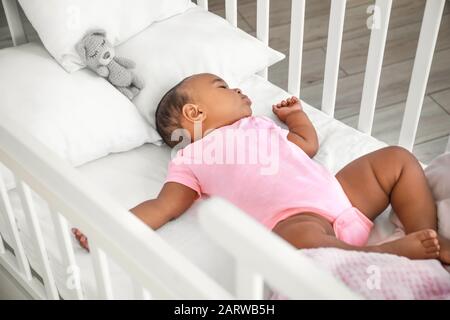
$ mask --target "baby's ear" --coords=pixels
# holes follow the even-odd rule
[[[195,104],[187,103],[189,104],[185,104],[182,108],[182,114],[185,119],[191,122],[203,122],[206,118],[206,114],[200,110],[199,106]]]

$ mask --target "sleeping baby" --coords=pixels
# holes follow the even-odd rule
[[[335,247],[348,250],[394,254],[412,259],[438,259],[445,264],[450,264],[450,241],[437,233],[437,214],[434,200],[422,168],[416,158],[406,149],[394,146],[381,149],[356,159],[334,175],[313,159],[319,148],[318,138],[315,129],[297,98],[293,97],[272,106],[273,112],[288,128],[282,128],[269,118],[252,116],[251,101],[240,89],[228,87],[227,83],[219,77],[212,74],[196,74],[183,80],[165,94],[158,106],[156,113],[156,127],[164,142],[173,148],[173,156],[168,168],[167,178],[157,198],[143,202],[130,211],[155,230],[181,215],[198,199],[205,196],[219,196],[231,202],[267,228],[297,248]],[[373,246],[366,245],[375,220],[390,204],[405,228],[406,236],[397,240]],[[88,250],[87,238],[75,228],[74,233],[81,245]]]

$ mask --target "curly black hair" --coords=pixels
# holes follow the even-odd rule
[[[193,102],[187,91],[183,89],[183,83],[191,77],[187,77],[165,93],[158,105],[155,114],[155,122],[157,131],[165,143],[172,148],[176,146],[180,141],[172,141],[171,137],[174,130],[181,128],[182,109],[185,104]]]

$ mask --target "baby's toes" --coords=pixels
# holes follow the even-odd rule
[[[422,240],[422,245],[423,245],[427,253],[439,252],[440,247],[437,239],[431,239],[423,241]]]
[[[435,231],[431,229],[427,229],[419,232],[418,235],[419,239],[423,242],[429,240],[437,239],[437,235],[436,231]]]
[[[422,245],[424,248],[426,255],[427,258],[431,258],[434,259],[439,257],[440,247],[439,242],[437,238],[437,233],[433,230],[429,229],[431,230],[424,230],[420,232],[419,233],[419,238],[421,241]]]

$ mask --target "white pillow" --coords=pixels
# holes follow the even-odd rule
[[[71,74],[64,71],[40,44],[29,43],[24,45],[0,50],[0,124],[3,118],[1,114],[6,114],[44,144],[75,166],[100,158],[114,152],[126,151],[137,147],[147,142],[153,142],[159,139],[158,135],[146,122],[131,102],[104,79],[97,76],[87,69]]]
[[[193,4],[193,7],[182,14],[153,24],[141,33],[116,48],[116,54],[134,60],[137,65],[135,71],[144,79],[146,86],[133,101],[151,125],[155,128],[154,114],[157,106],[164,93],[184,78],[193,74],[207,72],[217,74],[223,78],[233,87],[250,76],[283,59],[285,56],[281,53],[270,48],[262,42],[243,31],[234,27],[226,20]]]
[[[450,151],[439,156],[430,162],[430,164],[426,167],[424,171],[436,205],[438,217],[438,232],[445,237],[450,238]],[[403,225],[398,218],[397,215],[391,214],[391,220],[398,229],[397,230],[400,234],[404,233],[404,229]],[[392,209],[390,213],[395,213]]]
[[[439,232],[445,237],[450,238],[450,153],[448,152],[441,155],[436,158],[429,164],[425,170],[425,173],[434,198],[436,202],[438,217]]]
[[[189,0],[70,0],[48,0],[44,1],[30,0],[19,0],[22,7],[27,17],[37,32],[44,45],[54,58],[69,72],[75,71],[85,66],[73,47],[90,29],[99,28],[106,30],[108,39],[114,46],[120,44],[144,29],[155,21],[161,20],[185,11],[191,3]]]

